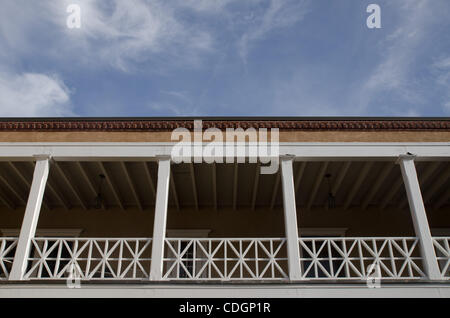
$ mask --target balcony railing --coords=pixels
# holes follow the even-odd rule
[[[399,279],[405,280],[425,278],[422,266],[422,259],[419,248],[418,239],[411,237],[407,238],[389,237],[365,238],[358,237],[352,238],[299,238],[300,250],[300,261],[302,269],[302,278],[308,280],[314,279],[335,280],[365,280],[373,278],[394,280]]]
[[[165,242],[163,262],[163,280],[213,281],[289,281],[286,239],[282,238],[167,238]],[[302,281],[366,281],[370,279],[405,281],[426,279],[424,272],[418,239],[414,237],[338,237],[329,238],[319,237],[311,238],[303,237],[298,240],[299,246]],[[70,278],[78,278],[82,280],[149,280],[152,243],[152,238],[33,238],[31,246],[24,280],[66,280]],[[18,238],[0,238],[0,280],[7,280],[11,270]],[[443,281],[450,279],[450,237],[434,237],[433,242]]]
[[[166,255],[164,259],[164,279],[187,280],[279,280],[288,278],[286,246],[286,240],[282,238],[266,238],[252,239],[228,238],[226,239],[165,239]]]
[[[0,280],[7,280],[13,263],[15,250],[17,245],[18,239],[17,237],[0,237]]]
[[[435,249],[436,255],[441,272],[442,277],[448,279],[450,279],[450,237],[435,237],[433,238],[433,242]]]
[[[152,239],[148,238],[34,238],[32,244],[25,279],[66,279],[70,277],[82,280],[111,279],[115,280],[148,279],[151,259],[151,243]]]

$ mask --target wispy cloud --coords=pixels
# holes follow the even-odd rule
[[[388,94],[395,100],[402,101],[405,107],[401,109],[387,104],[383,111],[395,115],[420,115],[420,108],[425,106],[427,98],[421,78],[416,76],[424,62],[423,57],[425,48],[423,43],[433,32],[433,23],[439,19],[442,1],[431,2],[424,0],[414,0],[391,3],[386,7],[397,13],[397,26],[391,31],[377,44],[376,48],[380,53],[381,59],[363,83],[361,87],[355,95],[360,112],[364,112],[382,97]]]
[[[0,73],[0,116],[11,117],[15,116],[20,117],[33,116],[37,117],[42,116],[73,116],[72,106],[70,102],[70,91],[58,77],[50,75],[32,73],[16,74]]]
[[[435,77],[436,85],[442,88],[444,92],[442,98],[442,109],[446,114],[450,114],[450,56],[444,57],[436,61],[432,66],[432,72],[435,73]]]
[[[63,33],[60,46],[68,48],[67,54],[71,55],[70,51],[78,51],[86,57],[92,63],[107,63],[123,71],[136,71],[138,65],[150,61],[157,61],[161,66],[171,64],[175,67],[194,65],[200,63],[199,55],[206,53],[212,49],[212,38],[208,32],[192,24],[187,24],[177,18],[176,7],[171,2],[161,1],[129,0],[125,1],[115,0],[106,2],[98,0],[78,0],[81,9],[82,25],[80,29],[67,29],[63,24],[67,15],[64,9],[72,0],[57,1],[47,1],[50,13],[48,17],[57,26],[59,25]]]
[[[39,1],[3,0],[0,12],[0,46],[1,114],[45,115],[54,116],[71,114],[100,115],[106,110],[112,115],[354,115],[416,115],[448,113],[450,105],[448,39],[442,33],[450,24],[446,15],[450,8],[447,0],[380,1],[383,29],[371,31],[365,27],[365,3],[303,0],[111,0],[43,0]],[[81,29],[66,28],[67,4],[78,3],[81,8]]]
[[[254,43],[265,38],[271,31],[284,28],[289,27],[303,19],[308,10],[308,5],[309,1],[303,0],[286,0],[270,0],[266,9],[261,12],[252,12],[250,16],[247,16],[248,24],[248,28],[243,33],[238,42],[238,46],[239,54],[243,61],[246,61],[248,53]]]

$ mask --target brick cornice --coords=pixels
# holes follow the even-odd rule
[[[393,119],[373,120],[363,119],[323,120],[319,119],[309,120],[269,120],[253,120],[249,119],[241,120],[213,120],[203,119],[203,129],[215,127],[223,130],[227,128],[277,128],[281,130],[357,130],[361,131],[372,130],[427,130],[450,131],[450,120],[446,119],[425,119],[403,120]],[[182,127],[191,130],[193,129],[193,120],[179,120],[125,119],[85,120],[81,118],[79,119],[48,120],[44,119],[28,120],[4,120],[0,122],[0,131],[171,131],[176,128]]]

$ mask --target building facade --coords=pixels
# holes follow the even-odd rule
[[[0,297],[356,297],[450,297],[450,119],[442,118],[204,118],[200,130],[195,125],[194,119],[148,118],[99,118],[50,119],[2,119],[0,125]],[[211,136],[235,130],[247,136],[230,155],[225,151],[204,152],[211,143]],[[183,133],[200,146],[200,154],[193,145],[181,163],[174,159],[174,150]],[[251,146],[267,144],[267,158],[253,154]],[[261,173],[263,168],[275,163],[276,169],[271,173]],[[257,136],[257,143],[251,143],[251,136]],[[268,134],[266,140],[261,139],[261,132]]]

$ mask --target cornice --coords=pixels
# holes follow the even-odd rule
[[[277,128],[281,130],[433,130],[446,131],[450,130],[450,120],[446,119],[442,120],[435,119],[431,120],[403,120],[390,119],[382,120],[359,120],[357,119],[345,120],[246,120],[203,120],[203,128],[205,129],[214,127],[223,130],[230,128],[241,128],[245,129],[250,128]],[[0,131],[171,131],[176,128],[186,128],[192,131],[194,123],[193,120],[156,120],[146,119],[142,120],[136,119],[120,120],[85,120],[81,119],[61,120],[47,120],[43,119],[33,120],[4,120],[0,122]]]

